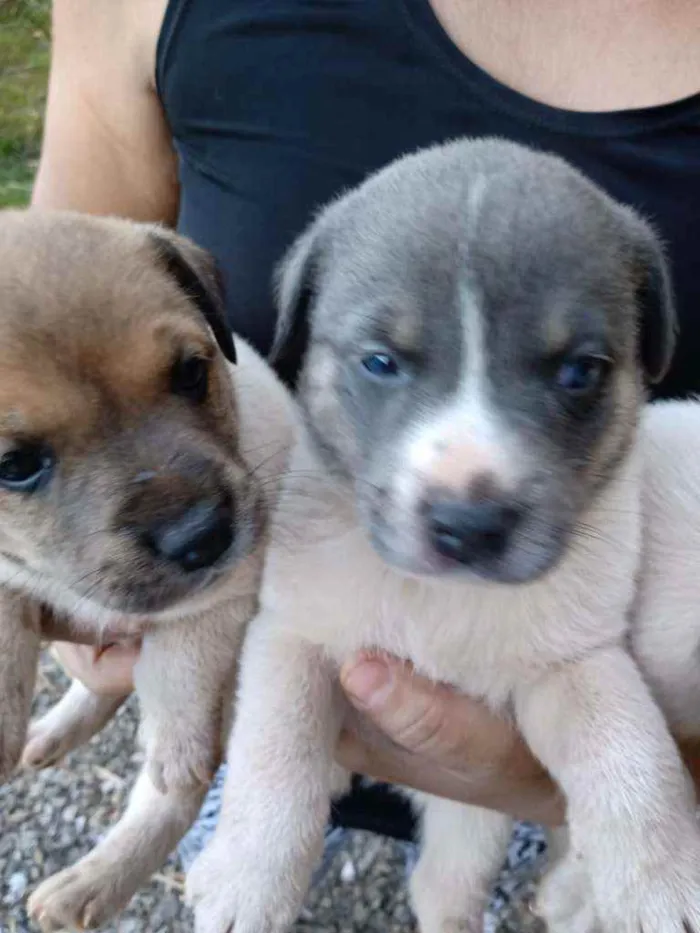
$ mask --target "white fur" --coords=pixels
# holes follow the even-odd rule
[[[411,511],[421,496],[421,487],[429,480],[436,485],[442,484],[448,489],[468,489],[470,481],[487,475],[502,488],[510,490],[515,481],[514,469],[517,459],[510,443],[510,433],[493,401],[487,363],[488,356],[484,342],[484,322],[477,297],[466,284],[461,289],[464,354],[462,369],[463,376],[453,395],[446,400],[443,408],[432,417],[418,420],[407,433],[403,462],[406,468],[396,473],[397,502]],[[459,425],[459,444],[455,443],[455,425]]]
[[[377,558],[341,489],[333,485],[302,435],[290,468],[317,477],[316,500],[325,504],[325,514],[303,522],[304,506],[290,485],[281,496],[280,516],[299,516],[295,548],[271,547],[263,585],[261,613],[249,632],[243,654],[238,713],[232,736],[223,810],[216,836],[191,873],[187,890],[196,907],[197,933],[282,933],[296,917],[321,843],[333,782],[332,753],[344,713],[336,682],[338,666],[357,649],[376,648],[410,659],[420,674],[452,684],[516,719],[532,748],[565,790],[569,805],[572,860],[583,860],[604,933],[682,933],[684,926],[700,931],[700,837],[694,818],[693,795],[665,720],[625,646],[628,610],[633,601],[644,536],[646,576],[642,604],[635,633],[636,646],[657,685],[669,676],[682,696],[674,701],[686,718],[682,684],[687,672],[658,663],[658,655],[672,657],[674,635],[694,644],[699,629],[686,614],[654,641],[642,633],[678,618],[679,605],[698,606],[697,559],[678,564],[677,518],[683,528],[699,517],[700,406],[692,406],[692,415],[667,407],[650,410],[640,440],[585,518],[588,535],[574,538],[560,565],[543,579],[517,588],[492,583],[406,578]],[[425,798],[425,849],[411,886],[423,933],[477,933],[488,889],[502,858],[510,820],[457,804]],[[683,418],[692,420],[694,455],[680,456]],[[650,459],[645,484],[646,529],[643,533],[640,505],[641,470],[645,455]],[[576,919],[574,909],[559,926],[551,908],[552,929],[560,932]],[[674,450],[664,435],[675,417]],[[668,522],[669,500],[675,498],[674,522]],[[664,529],[650,541],[649,527]]]

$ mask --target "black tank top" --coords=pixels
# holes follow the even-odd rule
[[[226,281],[231,325],[264,352],[270,344],[274,321],[270,270],[319,206],[399,155],[461,135],[497,135],[557,153],[569,159],[617,198],[640,209],[664,235],[672,258],[682,332],[675,364],[661,391],[666,395],[700,390],[700,94],[673,104],[640,110],[598,114],[569,112],[536,103],[498,83],[466,58],[449,39],[426,0],[170,0],[157,51],[157,85],[179,156],[181,191],[179,228],[218,257]]]
[[[275,318],[271,292],[271,269],[319,206],[395,158],[420,147],[466,135],[496,135],[563,155],[605,188],[612,196],[641,210],[665,237],[672,261],[682,332],[675,363],[659,394],[672,395],[700,391],[700,94],[669,105],[614,113],[574,113],[539,104],[500,84],[467,59],[448,38],[427,0],[169,0],[157,51],[157,86],[178,154],[181,191],[179,229],[218,257],[227,287],[229,323],[263,352],[269,349]],[[354,796],[343,805],[346,822],[404,834],[406,823],[394,824],[389,800],[374,808],[371,798]]]

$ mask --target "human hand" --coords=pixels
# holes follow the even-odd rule
[[[94,646],[64,642],[56,642],[52,647],[52,652],[60,664],[71,677],[80,681],[93,693],[103,696],[123,696],[133,692],[133,669],[140,652],[140,644],[136,642],[110,645],[100,648]]]
[[[513,726],[478,702],[458,693],[445,685],[439,685],[416,675],[408,664],[389,657],[364,654],[346,663],[341,672],[341,685],[354,708],[361,716],[363,736],[369,724],[371,739],[361,739],[356,731],[342,733],[337,753],[338,761],[349,770],[392,783],[401,784],[439,796],[512,814],[520,818],[556,825],[561,824],[565,817],[564,799],[553,781],[533,756]]]
[[[140,652],[140,643],[138,639],[98,646],[81,642],[86,637],[76,632],[58,617],[47,612],[42,615],[42,636],[53,642],[52,652],[59,663],[71,677],[80,681],[93,693],[104,696],[124,696],[133,691],[133,669]]]

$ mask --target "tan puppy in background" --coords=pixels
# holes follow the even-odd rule
[[[211,776],[220,759],[222,731],[227,732],[237,656],[245,626],[255,611],[268,512],[287,459],[293,420],[291,400],[268,366],[240,339],[234,343],[226,326],[217,278],[209,256],[189,242],[161,228],[63,213],[5,212],[0,219],[0,777],[7,777],[20,759],[27,729],[40,644],[38,617],[42,605],[68,617],[75,628],[98,639],[143,635],[143,651],[135,672],[147,761],[123,819],[89,857],[42,885],[31,899],[30,912],[47,930],[99,925],[109,918],[159,866],[194,819]],[[119,701],[94,697],[78,684],[33,730],[25,759],[36,765],[49,763],[94,733],[113,713]]]

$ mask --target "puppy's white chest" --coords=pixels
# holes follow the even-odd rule
[[[293,628],[303,637],[322,646],[338,665],[360,649],[377,649],[410,660],[420,673],[502,706],[516,684],[541,672],[546,666],[588,650],[622,633],[629,594],[628,585],[617,585],[614,592],[601,581],[600,591],[578,567],[566,565],[540,582],[521,587],[461,580],[407,578],[386,566],[374,552],[359,529],[355,529],[291,559],[282,558],[275,574],[275,598],[284,626]]]

